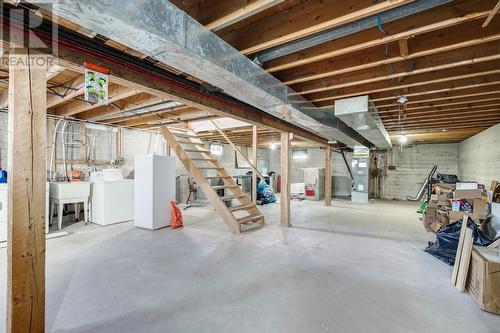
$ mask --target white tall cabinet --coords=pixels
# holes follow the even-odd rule
[[[135,207],[134,212],[135,226],[154,230],[171,225],[171,201],[175,201],[175,176],[176,158],[172,156],[154,155],[139,155],[135,157],[135,178],[134,183],[135,189],[134,193],[135,197]]]

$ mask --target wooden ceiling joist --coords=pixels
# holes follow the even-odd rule
[[[59,116],[71,116],[76,115],[80,113],[98,108],[100,105],[96,104],[92,104],[86,101],[82,100],[71,100],[73,101],[59,105],[52,109],[47,110],[50,113]],[[136,95],[141,91],[128,88],[114,84],[110,84],[108,94],[108,103],[113,103],[126,98]]]
[[[145,107],[163,102],[166,102],[170,99],[165,99],[145,93],[141,93],[132,96],[126,99],[117,101],[113,103],[91,110],[86,111],[78,114],[77,117],[78,119],[87,120],[93,120],[98,119],[101,117],[117,115],[121,113],[128,112],[140,108]]]
[[[227,34],[220,35],[222,38],[239,50],[244,54],[250,54],[323,31],[337,26],[358,20],[405,4],[412,1],[406,0],[399,0],[385,1],[375,4],[371,1],[362,1],[350,2],[342,0],[331,0],[326,2],[322,0],[308,0],[273,15],[265,18],[246,27],[242,27]]]
[[[500,77],[494,76],[490,77],[484,77],[477,80],[476,79],[472,80],[453,82],[453,85],[447,84],[439,84],[432,87],[432,89],[424,90],[418,89],[412,89],[412,92],[406,91],[403,95],[413,98],[426,98],[430,96],[435,96],[441,94],[462,94],[463,91],[469,91],[472,89],[484,89],[485,91],[490,88],[497,88],[500,84]],[[396,100],[396,97],[393,92],[385,92],[381,93],[370,94],[372,102],[378,102],[390,100]],[[327,105],[325,106],[332,107]]]
[[[274,75],[288,85],[320,79],[384,65],[389,65],[398,62],[427,56],[445,52],[451,54],[457,49],[484,44],[500,40],[500,22],[494,26],[484,30],[477,21],[450,28],[416,36],[407,40],[411,45],[411,52],[405,57],[401,56],[398,48],[395,43],[390,43],[385,47],[376,46],[371,48],[302,66],[293,68],[275,73]],[[458,28],[463,29],[463,33],[457,33]]]
[[[455,105],[470,102],[472,103],[477,102],[487,101],[500,99],[500,90],[482,91],[478,88],[477,92],[457,94],[450,94],[440,95],[436,94],[437,97],[426,98],[424,97],[417,98],[412,99],[405,103],[407,109],[413,109],[424,108],[430,106],[434,106]],[[386,103],[380,102],[377,106],[378,111],[392,110],[399,109],[400,104],[396,102]]]
[[[227,1],[222,3],[218,0],[207,0],[202,2],[204,16],[201,22],[206,22],[205,27],[210,30],[217,31],[227,27],[274,6],[283,2],[285,0],[258,0],[250,1],[246,0],[242,1]]]
[[[500,106],[500,96],[495,98],[482,101],[470,101],[459,103],[453,103],[438,105],[433,105],[410,108],[406,108],[404,111],[404,115],[425,114],[449,111],[461,112],[462,111],[470,111],[474,109],[480,108],[484,108],[495,107]],[[378,113],[381,118],[384,119],[384,117],[392,116],[399,113],[401,109],[391,109],[389,110],[378,110]]]
[[[429,90],[434,91],[443,91],[440,87],[449,87],[452,89],[462,86],[472,86],[476,84],[490,83],[499,81],[500,67],[493,67],[490,62],[486,64],[478,64],[483,66],[479,66],[473,65],[466,68],[457,68],[435,73],[428,73],[421,75],[416,75],[404,81],[404,84],[396,84],[389,80],[352,87],[338,89],[332,92],[324,92],[311,94],[309,97],[313,103],[326,102],[316,105],[321,106],[333,106],[333,100],[340,99],[360,95],[364,95],[368,94],[371,96],[376,93],[385,93],[394,99],[399,95],[412,96],[418,93],[428,93]],[[408,89],[408,93],[403,93],[402,89]]]
[[[381,66],[360,71],[353,71],[347,74],[337,75],[333,77],[307,83],[291,86],[297,93],[302,95],[354,86],[381,81],[406,78],[411,76],[428,73],[436,72],[469,65],[498,60],[500,59],[500,44],[498,41],[479,46],[466,48],[443,54],[438,54],[411,60],[411,62],[402,62],[396,63],[391,66]]]
[[[490,4],[486,1],[472,3],[466,1],[443,8],[439,8],[414,15],[390,23],[384,24],[383,28],[387,35],[381,35],[377,28],[373,28],[359,33],[336,40],[270,61],[266,65],[266,69],[271,72],[281,71],[286,69],[304,65],[330,58],[359,51],[393,42],[397,42],[402,39],[411,37],[459,25],[486,17],[489,12],[488,7]]]

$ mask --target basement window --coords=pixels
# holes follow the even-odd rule
[[[292,159],[301,160],[307,159],[307,150],[292,150]]]
[[[223,145],[221,144],[211,144],[210,147],[211,154],[220,156],[223,155]]]

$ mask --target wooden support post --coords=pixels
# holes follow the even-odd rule
[[[280,222],[281,226],[287,227],[291,226],[290,217],[290,185],[289,178],[290,174],[291,154],[290,137],[291,133],[281,133],[281,176],[280,211]]]
[[[256,168],[257,166],[257,126],[253,124],[252,131],[252,163]],[[257,176],[256,172],[252,172],[252,201],[255,205],[256,204],[257,198]],[[260,179],[263,180],[265,179]]]
[[[8,267],[7,290],[7,333],[45,332],[45,204],[46,158],[46,62],[42,66],[41,56],[28,54],[28,50],[19,50],[18,53],[10,55],[9,78],[9,136],[8,151],[9,157],[8,170],[9,174],[8,239],[7,255]]]
[[[331,206],[332,188],[332,163],[331,159],[332,155],[332,147],[328,145],[326,146],[325,155],[325,206]]]

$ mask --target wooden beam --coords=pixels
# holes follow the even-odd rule
[[[399,126],[417,125],[431,124],[442,123],[444,118],[444,122],[450,124],[461,121],[479,121],[498,120],[500,117],[500,108],[498,108],[485,113],[479,115],[475,114],[453,115],[448,114],[417,117],[405,118],[400,121],[396,119],[389,120],[384,120],[384,126],[387,128],[393,128]]]
[[[457,96],[468,95],[467,92],[472,92],[472,95],[477,94],[478,89],[480,91],[488,92],[489,89],[496,90],[500,88],[500,76],[496,75],[491,77],[487,77],[471,80],[462,80],[454,82],[451,84],[441,84],[435,85],[431,88],[423,89],[411,89],[411,94],[408,90],[404,95],[412,98],[409,100],[420,99],[434,98],[437,96]],[[373,93],[370,96],[371,101],[375,102],[379,102],[391,100],[395,100],[396,96],[394,92]],[[331,107],[326,103],[320,103],[325,107]]]
[[[84,94],[84,75],[82,74],[63,85],[63,87],[55,87],[52,89],[58,93],[50,92],[47,98],[47,107],[48,109],[69,101],[74,98]]]
[[[402,61],[424,57],[441,53],[454,54],[455,50],[459,49],[483,44],[500,40],[500,35],[498,32],[500,28],[500,22],[486,29],[482,29],[479,22],[473,21],[472,23],[460,25],[460,29],[463,29],[464,33],[457,33],[457,27],[443,29],[430,33],[416,36],[411,38],[412,44],[412,52],[405,57],[401,56],[398,47],[393,43],[389,43],[385,49],[378,46],[301,66],[277,72],[274,75],[283,82],[288,85],[320,79],[385,65],[388,65]]]
[[[218,31],[254,15],[285,1],[283,0],[256,0],[252,2],[245,1],[243,7],[231,8],[229,13],[221,7],[227,6],[233,7],[235,2],[237,6],[239,1],[232,1],[222,2],[218,1],[214,7],[213,1],[204,1],[211,4],[214,9],[219,13],[217,18],[204,25],[206,28],[213,31]]]
[[[42,65],[41,61],[34,61],[34,57],[40,60],[42,56],[18,53],[10,56],[15,58],[9,69],[9,132],[8,155],[9,188],[7,262],[7,333],[45,332],[45,226],[46,132],[46,62]]]
[[[152,114],[145,115],[140,118],[137,118],[123,121],[123,122],[116,123],[116,125],[129,127],[132,126],[136,126],[144,124],[156,124],[164,122],[173,123],[177,123],[186,122],[205,119],[205,120],[214,118],[219,117],[215,115],[211,115],[207,112],[198,110],[193,110],[181,115],[177,115],[171,114],[167,112],[160,112]]]
[[[394,99],[399,93],[400,89],[408,88],[410,93],[414,88],[421,88],[421,91],[428,91],[432,89],[430,85],[442,83],[449,85],[455,81],[464,81],[473,82],[474,78],[484,79],[489,76],[500,74],[500,67],[496,62],[473,65],[462,68],[451,69],[440,72],[435,72],[412,76],[406,80],[404,84],[395,84],[390,80],[367,84],[358,86],[342,88],[336,90],[332,92],[326,91],[311,94],[308,98],[313,103],[326,101],[330,101],[360,95],[371,94],[382,92],[390,92]],[[409,95],[407,92],[405,96]]]
[[[495,90],[493,91],[486,91],[482,93],[464,94],[462,95],[450,96],[426,99],[419,99],[406,102],[406,110],[413,110],[424,109],[430,107],[439,107],[457,105],[468,103],[473,103],[500,100],[500,90]],[[383,113],[386,111],[390,112],[399,110],[399,106],[395,102],[390,104],[380,104],[376,106],[379,113]]]
[[[366,1],[348,2],[341,0],[331,0],[327,2],[320,0],[312,0],[295,6],[274,15],[269,16],[255,23],[245,27],[241,27],[238,31],[221,36],[245,55],[254,53],[275,46],[295,40],[338,26],[364,18],[411,2],[410,0],[399,0],[385,1],[375,4]]]
[[[281,180],[280,207],[280,225],[284,227],[291,227],[290,212],[290,174],[291,160],[290,133],[281,133],[281,150],[280,148],[281,158],[280,172]]]
[[[410,53],[409,50],[408,42],[408,38],[403,38],[398,41],[400,53],[403,58],[407,58]]]
[[[382,66],[348,73],[292,86],[293,89],[299,94],[307,94],[338,89],[387,80],[400,79],[414,76],[422,74],[445,71],[459,67],[464,67],[469,65],[490,62],[500,59],[500,45],[497,41],[492,43],[484,44],[479,47],[469,47],[447,53],[428,56],[412,60],[410,66],[408,66],[408,61],[396,63],[391,66]]]
[[[434,122],[426,124],[415,124],[396,126],[386,126],[387,131],[394,131],[401,130],[405,131],[410,130],[421,130],[425,129],[434,130],[443,130],[441,129],[449,130],[454,129],[465,128],[488,127],[500,123],[500,119],[495,119],[491,120],[487,120],[471,121],[469,120],[465,121],[461,121],[447,122],[446,120],[441,122]]]
[[[172,99],[163,98],[156,96],[149,95],[148,93],[139,93],[141,94],[134,95],[126,99],[120,100],[113,103],[90,110],[82,112],[76,115],[77,119],[88,120],[94,120],[104,116],[119,115],[120,113],[129,112],[129,111],[148,106],[171,100]],[[108,121],[111,123],[113,121]]]
[[[498,110],[500,106],[500,101],[495,101],[490,102],[468,103],[463,103],[459,105],[446,106],[429,107],[413,109],[408,109],[404,110],[403,114],[403,118],[416,117],[425,117],[435,115],[443,115],[448,114],[465,115],[477,112],[482,112],[492,110]],[[398,118],[399,114],[399,111],[393,110],[388,111],[383,111],[379,112],[379,115],[382,120],[393,119]]]
[[[257,126],[253,124],[252,129],[252,161],[253,165],[257,166],[257,154],[258,144],[257,146],[258,139]],[[252,174],[252,201],[255,205],[257,202],[257,175],[254,171]],[[265,179],[260,178],[263,182]]]
[[[398,41],[402,39],[429,33],[439,30],[448,28],[483,18],[489,14],[488,2],[463,2],[444,7],[440,7],[407,17],[404,19],[384,24],[383,28],[387,35],[381,37],[380,31],[376,28],[369,29],[346,38],[342,38],[305,50],[275,59],[266,63],[266,69],[271,72],[275,72],[312,63],[350,53],[360,51]]]
[[[65,103],[54,108],[48,111],[50,113],[59,116],[71,116],[87,111],[95,109],[102,106],[98,104],[93,104],[89,102],[82,100],[72,100],[71,102]],[[142,91],[132,89],[114,84],[110,84],[108,94],[108,103],[112,103],[138,94]]]
[[[499,0],[488,16],[482,26],[483,28],[487,26],[489,26],[488,25],[499,10],[500,8],[500,2]]]
[[[325,151],[325,206],[331,206],[332,188],[332,151],[331,147],[327,144]]]

